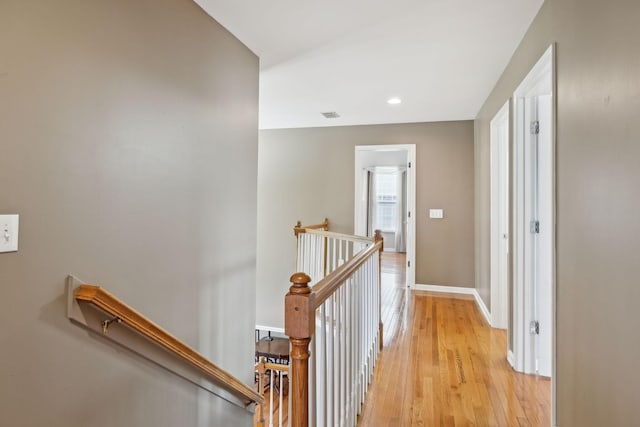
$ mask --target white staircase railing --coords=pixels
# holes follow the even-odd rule
[[[257,375],[257,385],[259,394],[264,397],[268,394],[268,399],[265,399],[263,403],[257,407],[254,423],[255,427],[274,427],[274,425],[281,427],[288,426],[288,380],[289,366],[281,364],[271,363],[267,362],[265,358],[261,357],[255,367]]]
[[[363,249],[374,242],[373,238],[354,236],[320,230],[308,229],[297,234],[297,244],[296,271],[300,272],[304,272],[311,277],[310,285],[312,286],[335,270]]]
[[[291,357],[291,426],[354,426],[371,379],[382,341],[382,326],[380,316],[380,254],[384,243],[378,232],[376,239],[332,233],[324,230],[311,229],[297,233],[298,241],[297,266],[306,273],[295,273],[291,279],[292,285],[285,299],[285,332],[290,338],[292,348]]]

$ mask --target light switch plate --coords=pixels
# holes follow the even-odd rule
[[[9,252],[16,252],[18,249],[19,216],[20,215],[0,215],[0,253]]]
[[[429,217],[432,219],[443,219],[444,215],[443,214],[443,209],[430,209],[429,212]]]

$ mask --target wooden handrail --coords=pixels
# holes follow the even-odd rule
[[[250,387],[210,361],[143,315],[123,302],[100,286],[88,285],[82,285],[75,291],[74,298],[78,301],[92,304],[104,311],[155,343],[166,349],[192,366],[198,369],[214,380],[215,383],[241,400],[248,406],[254,403],[261,404],[265,399]]]
[[[326,218],[324,218],[323,222],[319,224],[309,225],[307,225],[303,226],[301,222],[302,221],[298,221],[294,227],[294,235],[297,236],[301,233],[305,233],[307,229],[318,229],[326,231],[328,231],[329,227],[329,220]]]
[[[310,309],[313,313],[323,303],[363,264],[376,252],[382,251],[383,243],[379,241],[362,251],[343,265],[339,267],[328,276],[320,281],[311,288],[311,300],[312,304]]]
[[[290,367],[289,365],[275,363],[267,362],[265,357],[260,357],[259,362],[255,364],[255,370],[259,372],[262,370],[270,370],[277,371],[288,372]]]
[[[367,244],[375,242],[375,238],[371,237],[345,234],[315,229],[308,229],[308,228],[303,231],[308,234],[313,234],[320,235],[326,237],[333,238],[355,242],[363,243]]]

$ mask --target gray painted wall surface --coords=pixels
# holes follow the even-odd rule
[[[490,122],[545,51],[552,42],[549,8],[543,5],[508,66],[480,111],[474,123],[475,142],[474,146],[475,188],[475,262],[476,288],[485,303],[490,310],[490,160]],[[512,118],[510,113],[510,131],[512,139],[513,125]],[[511,189],[510,201],[514,199],[513,189]],[[513,163],[510,167],[510,172],[513,173]],[[510,104],[510,111],[514,108]]]
[[[640,222],[637,217],[640,206],[640,167],[640,128],[636,125],[640,109],[640,29],[636,23],[640,12],[640,3],[620,0],[608,1],[547,0],[504,74],[482,109],[475,124],[476,178],[476,230],[487,228],[489,223],[488,157],[489,121],[553,40],[557,42],[557,383],[558,426],[563,427],[640,426],[640,414],[637,410],[637,391],[640,387],[640,371],[636,367],[640,356],[640,342],[638,338],[640,288],[637,284],[637,268],[640,263]],[[476,238],[477,285],[483,298],[487,295],[489,261],[480,255],[489,246],[488,235],[478,234]]]
[[[105,287],[247,383],[252,383],[256,223],[258,58],[189,0],[146,1],[142,0],[33,2],[4,0],[0,7],[0,213],[20,213],[20,250],[0,257],[0,425],[16,427],[253,425],[251,415],[154,366],[118,351],[73,325],[65,318],[64,281],[68,272]]]
[[[422,284],[473,287],[473,121],[299,129],[260,131],[259,158],[258,209],[257,324],[280,327],[284,324],[283,303],[295,265],[295,239],[291,228],[298,219],[308,223],[320,222],[324,217],[329,217],[333,231],[353,233],[354,201],[354,149],[355,145],[416,144],[417,157],[416,246],[416,282]],[[429,220],[428,208],[445,208],[445,220]]]

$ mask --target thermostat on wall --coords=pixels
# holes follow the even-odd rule
[[[430,209],[429,212],[429,217],[432,219],[443,219],[444,215],[443,214],[443,209]]]

